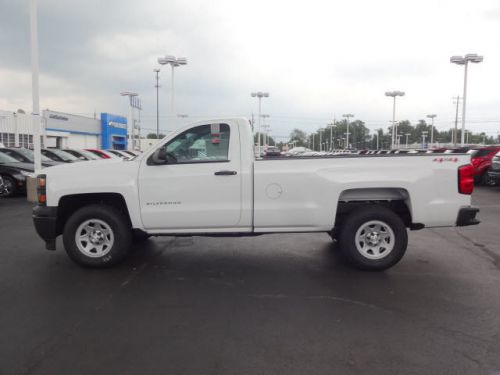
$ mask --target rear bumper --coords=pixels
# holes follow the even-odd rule
[[[459,226],[463,226],[476,225],[480,223],[480,221],[476,219],[476,215],[479,211],[479,208],[473,207],[462,207],[459,211],[457,218],[456,225]]]
[[[32,217],[33,221],[36,231],[41,238],[46,242],[46,250],[55,250],[55,242],[57,235],[57,207],[49,207],[37,205],[33,209]]]

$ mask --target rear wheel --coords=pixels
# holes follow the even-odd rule
[[[126,257],[129,251],[131,240],[131,229],[124,215],[114,208],[106,205],[90,205],[77,210],[68,220],[64,228],[63,239],[65,249],[70,258],[81,266],[98,268],[109,267],[118,263]]]
[[[350,264],[359,269],[372,270],[384,270],[398,263],[405,253],[408,241],[406,228],[401,218],[391,210],[382,206],[370,206],[352,211],[341,225],[338,236],[341,252]]]

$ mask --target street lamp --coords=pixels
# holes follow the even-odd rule
[[[34,162],[34,167],[35,173],[39,173],[42,169],[41,156],[40,128],[44,126],[40,118],[39,99],[39,64],[38,41],[37,12],[37,0],[31,0],[30,13],[30,33],[31,55],[32,81],[32,107],[33,123],[34,127],[33,132]]]
[[[396,102],[396,97],[399,96],[404,96],[405,92],[395,90],[397,91],[389,91],[385,92],[385,96],[392,97],[393,97],[393,110],[392,131],[392,139],[391,144],[392,142],[391,148],[394,148],[395,144],[396,136],[397,133],[395,120]]]
[[[270,117],[270,115],[268,114],[261,114],[261,116],[263,124],[261,125],[264,129],[263,140],[263,145],[266,145],[268,141],[267,136],[267,132],[269,128],[270,130],[270,126],[264,123],[266,122],[265,119]]]
[[[476,54],[467,54],[464,56],[453,56],[450,58],[450,62],[459,65],[464,65],[464,85],[462,111],[462,123],[461,142],[461,146],[464,146],[465,124],[466,110],[466,103],[467,81],[467,77],[468,63],[470,62],[475,63],[479,63],[483,61],[483,57]]]
[[[430,143],[432,148],[434,141],[434,118],[438,116],[435,114],[430,114],[425,117],[430,118],[431,118],[432,123],[431,126],[431,139]]]
[[[352,114],[344,114],[342,115],[345,119],[346,118],[347,125],[346,136],[346,147],[349,148],[349,118],[351,118],[355,116]]]
[[[129,150],[135,150],[135,129],[134,131],[135,126],[133,108],[134,108],[133,103],[133,98],[138,96],[138,93],[126,91],[120,93],[121,96],[125,96],[129,97],[130,115],[130,124],[127,128],[131,129],[131,136],[132,142],[128,146]]]
[[[175,101],[174,70],[175,68],[183,65],[187,65],[187,58],[183,57],[176,58],[175,56],[170,55],[166,55],[166,56],[158,58],[158,63],[161,65],[171,65],[171,106],[170,110],[173,119],[175,115],[175,108],[174,110]]]
[[[426,137],[428,133],[428,131],[422,131],[422,148],[428,149],[427,148],[425,142]]]
[[[412,134],[408,133],[405,133],[406,139],[406,148],[408,148],[408,137]]]
[[[158,68],[153,70],[156,76],[156,82],[155,86],[156,90],[156,124],[157,130],[156,135],[157,133],[157,139],[159,139],[159,86],[159,76],[160,68],[159,70]]]
[[[267,92],[263,92],[259,91],[257,92],[253,92],[251,93],[251,97],[257,97],[259,102],[259,106],[258,123],[258,143],[259,151],[260,153],[261,139],[260,141],[261,135],[260,136],[261,130],[261,99],[264,97],[269,97],[269,93]]]

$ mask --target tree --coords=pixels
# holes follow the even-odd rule
[[[276,145],[276,143],[274,139],[270,135],[265,133],[261,133],[260,136],[260,144],[261,146],[266,145],[263,143],[266,143],[268,145]],[[256,146],[259,142],[259,138],[258,140],[259,133],[257,131],[254,135],[254,143]]]
[[[296,142],[295,146],[300,147],[307,147],[307,134],[303,131],[299,129],[295,128],[290,134],[290,138],[289,142]]]

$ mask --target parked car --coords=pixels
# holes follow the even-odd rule
[[[279,148],[274,146],[270,146],[265,149],[262,156],[265,157],[279,157],[281,156],[281,152]]]
[[[3,179],[1,175],[0,176],[0,197],[3,197],[5,193],[4,189],[5,187]]]
[[[112,150],[108,149],[107,152],[115,155],[119,157],[127,160],[132,158],[135,157],[127,153],[122,150]]]
[[[491,166],[488,171],[488,176],[490,180],[488,185],[499,185],[500,183],[500,152],[499,152],[493,157],[492,161]]]
[[[395,265],[403,257],[407,247],[409,229],[476,225],[478,209],[470,205],[473,188],[472,167],[469,155],[457,155],[438,162],[433,154],[407,155],[390,155],[386,157],[356,156],[327,156],[320,158],[305,158],[299,157],[256,159],[252,131],[246,119],[225,119],[191,124],[172,133],[139,157],[127,162],[120,159],[102,163],[82,163],[49,168],[37,177],[39,201],[33,212],[35,228],[49,250],[55,250],[57,237],[62,234],[65,251],[74,262],[87,267],[108,267],[126,259],[133,237],[190,235],[241,236],[293,232],[327,233],[339,243],[339,250],[353,266],[364,269],[383,270]]]
[[[25,193],[26,189],[26,177],[30,174],[34,172],[34,165],[31,163],[27,163],[21,162],[3,153],[0,153],[0,175],[2,176],[4,187],[4,196],[10,197],[20,193]]]
[[[97,149],[86,149],[86,151],[88,151],[101,158],[102,159],[106,159],[119,158],[119,157],[113,154],[103,150]]]
[[[89,151],[85,150],[67,149],[62,150],[70,154],[83,161],[96,160],[100,160],[101,158],[94,154]]]
[[[491,166],[493,157],[500,151],[500,146],[486,146],[488,147],[475,148],[468,151],[467,153],[471,155],[471,162],[474,168],[474,176],[475,182],[480,184],[491,185],[492,181],[490,180],[488,172]]]
[[[138,156],[142,153],[140,151],[124,150],[122,151],[126,153],[127,153],[134,157]]]
[[[34,163],[34,154],[33,150],[24,148],[0,148],[0,152],[12,157],[19,161],[26,163]],[[55,166],[61,163],[50,159],[42,154],[41,159],[42,166],[46,167]]]
[[[43,155],[55,161],[63,163],[73,163],[81,160],[71,154],[64,151],[60,149],[51,148],[49,149],[42,149],[41,151],[42,155]]]

